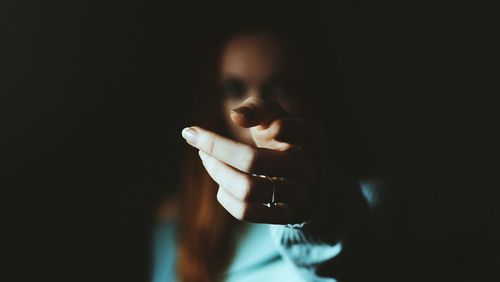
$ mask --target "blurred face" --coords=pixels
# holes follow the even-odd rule
[[[235,36],[228,41],[222,53],[220,64],[220,76],[219,81],[223,94],[223,112],[229,128],[234,138],[245,143],[252,143],[248,129],[238,127],[231,122],[229,112],[249,97],[256,97],[262,99],[272,99],[276,101],[291,114],[299,110],[299,99],[302,95],[301,77],[298,65],[292,53],[286,45],[276,37],[270,34],[251,34]]]

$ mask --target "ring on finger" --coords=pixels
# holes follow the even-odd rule
[[[277,201],[276,190],[276,185],[275,180],[283,180],[282,178],[276,177],[271,177],[263,175],[253,174],[251,175],[254,176],[267,179],[271,183],[272,187],[272,191],[271,198],[270,202],[264,203],[262,204],[265,206],[269,208],[275,207],[278,206],[279,202]]]

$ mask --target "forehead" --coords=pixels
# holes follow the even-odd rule
[[[287,54],[284,43],[275,36],[268,34],[240,35],[229,40],[226,44],[221,57],[221,73],[223,77],[234,76],[250,79],[263,79],[270,76],[281,74],[287,69],[286,66],[290,61],[291,58]]]

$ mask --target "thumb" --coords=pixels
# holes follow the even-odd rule
[[[231,111],[230,115],[233,122],[238,125],[247,128],[261,125],[263,128],[267,128],[274,120],[285,117],[290,116],[276,101],[272,100],[263,100],[253,97],[247,99],[239,106]]]

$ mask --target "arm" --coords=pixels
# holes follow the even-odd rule
[[[208,173],[219,186],[217,197],[220,204],[237,219],[257,223],[282,224],[282,227],[276,227],[275,233],[286,259],[291,259],[302,273],[308,277],[339,279],[346,277],[351,281],[370,281],[356,278],[375,273],[376,265],[385,260],[383,253],[377,250],[385,250],[379,242],[380,236],[373,217],[373,212],[364,195],[368,195],[357,182],[335,173],[335,168],[331,164],[322,165],[321,158],[324,154],[319,143],[321,131],[299,119],[291,117],[275,103],[268,103],[254,98],[250,98],[234,111],[233,121],[239,125],[249,128],[256,147],[238,142],[198,127],[185,128],[183,135],[189,144],[198,149],[203,164]],[[292,229],[289,224],[305,222],[303,225],[295,225]]]
[[[321,199],[317,210],[311,219],[301,224],[287,225],[270,225],[271,233],[283,257],[295,266],[299,275],[307,281],[402,281],[397,278],[397,273],[401,268],[395,259],[395,250],[400,238],[396,238],[396,232],[392,229],[395,225],[391,222],[391,214],[401,212],[395,209],[395,192],[390,185],[379,180],[373,180],[355,181],[339,174],[332,163],[326,159],[323,164]]]

